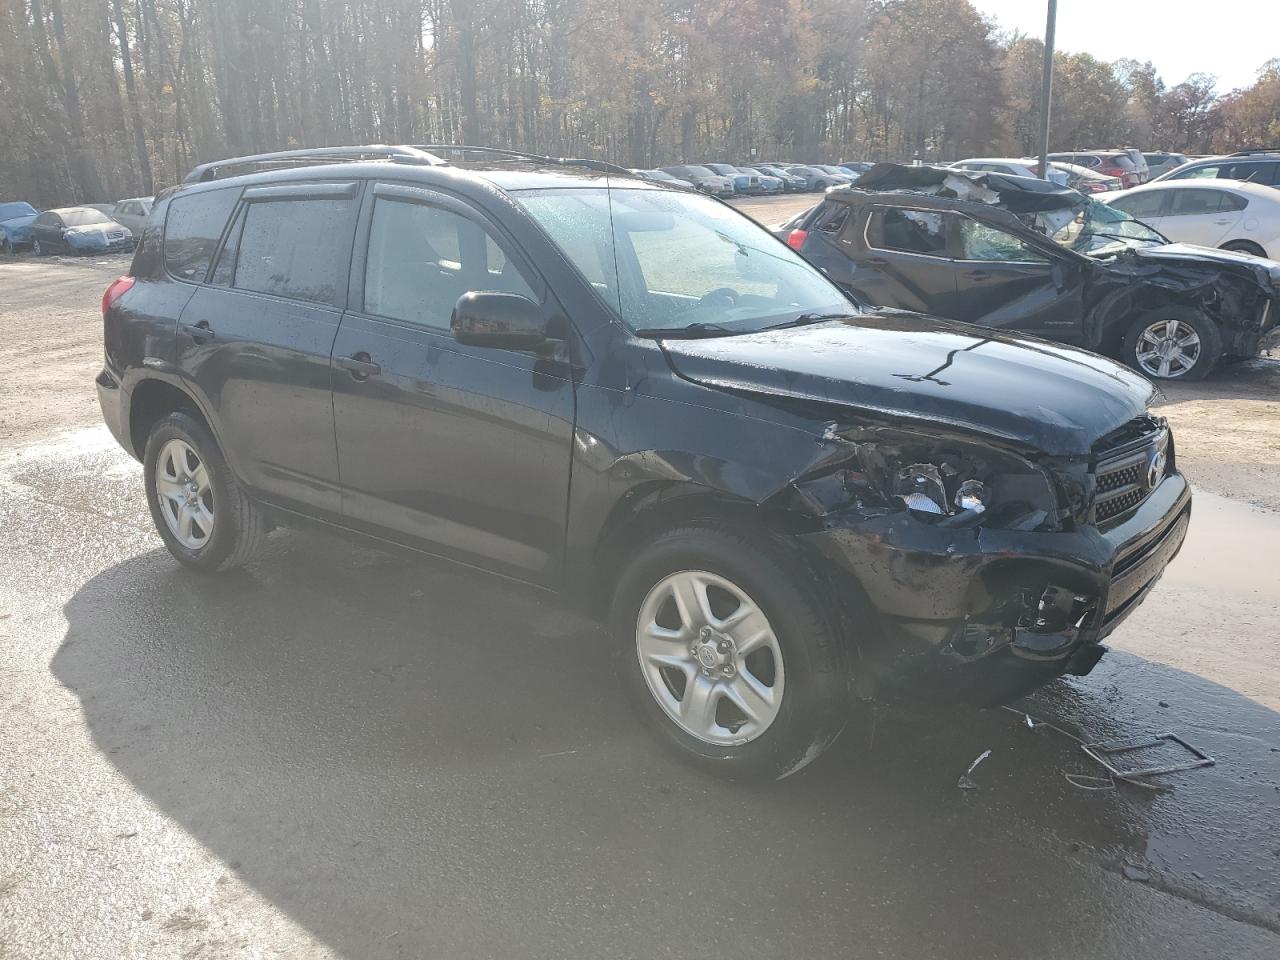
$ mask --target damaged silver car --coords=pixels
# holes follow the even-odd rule
[[[814,208],[778,230],[781,236],[850,293],[865,303],[911,310],[984,326],[1022,331],[1116,357],[1153,379],[1202,379],[1225,359],[1250,357],[1280,338],[1280,263],[1236,252],[1174,243],[1132,216],[1077,192],[1039,179],[882,163],[864,175],[855,189],[833,190]]]

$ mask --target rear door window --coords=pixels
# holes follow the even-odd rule
[[[937,211],[878,207],[873,210],[868,220],[866,236],[868,245],[873,248],[928,256],[947,257],[947,235],[948,215]]]
[[[164,256],[168,272],[176,278],[196,282],[204,281],[219,239],[240,193],[237,187],[176,196],[170,203],[167,211],[164,239]]]
[[[233,286],[240,289],[294,299],[340,306],[346,283],[346,266],[350,259],[351,246],[350,227],[354,201],[353,196],[253,201],[247,205],[235,268]]]
[[[1210,215],[1222,212],[1234,212],[1244,207],[1235,203],[1238,198],[1224,191],[1207,189],[1181,189],[1174,193],[1169,216],[1180,216]]]

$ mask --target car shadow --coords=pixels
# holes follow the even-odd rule
[[[1027,702],[1027,711],[1088,738],[1154,731],[1144,715],[1123,711],[1126,673],[1142,673],[1144,690],[1175,688],[1183,704],[1214,703],[1213,722],[1192,732],[1197,744],[1232,756],[1214,768],[1178,775],[1171,795],[1137,789],[1081,790],[1062,774],[1100,774],[1068,737],[1005,710],[936,716],[885,709],[866,713],[822,761],[782,783],[744,787],[701,776],[666,754],[638,727],[614,677],[614,654],[599,628],[532,592],[479,574],[408,561],[305,532],[274,534],[265,557],[249,569],[213,579],[190,574],[157,549],[108,568],[83,585],[65,606],[67,634],[51,665],[56,678],[78,696],[95,743],[132,785],[259,893],[340,955],[354,957],[774,956],[790,948],[806,955],[884,950],[895,956],[1064,956],[1128,932],[1121,865],[1139,863],[1157,886],[1201,901],[1236,884],[1228,854],[1187,834],[1213,817],[1257,817],[1263,772],[1251,767],[1246,791],[1236,757],[1254,765],[1280,737],[1280,716],[1224,687],[1135,657],[1106,658],[1110,675],[1048,689]],[[959,790],[959,776],[985,750],[993,751],[970,775],[977,789]],[[1265,900],[1275,892],[1263,879],[1253,892]],[[1226,898],[1248,920],[1250,902]],[[1199,864],[1205,890],[1188,874]]]

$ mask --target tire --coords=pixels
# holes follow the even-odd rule
[[[1170,307],[1150,311],[1136,319],[1129,328],[1122,345],[1122,358],[1125,363],[1146,376],[1156,380],[1198,381],[1203,379],[1214,369],[1222,355],[1221,335],[1217,327],[1198,310],[1182,307]],[[1165,349],[1178,350],[1167,364],[1159,352]],[[1194,353],[1189,345],[1181,346],[1190,336],[1194,332]]]
[[[15,247],[7,234],[0,234],[0,255],[11,256],[15,253]]]
[[[1267,254],[1263,248],[1254,242],[1245,240],[1237,240],[1222,244],[1221,249],[1229,251],[1246,253],[1265,258]]]
[[[33,240],[32,247],[33,256],[44,256],[47,252],[39,240]]]
[[[229,467],[208,427],[187,412],[174,412],[158,421],[150,431],[144,453],[144,472],[147,500],[156,529],[174,558],[193,570],[210,573],[232,569],[250,560],[263,543],[267,528],[260,510],[243,489]],[[183,513],[192,516],[184,539]],[[177,500],[184,500],[190,509],[181,510]]]
[[[732,780],[779,780],[805,767],[833,742],[843,729],[850,714],[847,657],[835,627],[836,619],[796,549],[772,536],[707,524],[671,529],[642,546],[620,575],[613,595],[611,625],[618,649],[620,678],[644,723],[661,742],[704,771]],[[699,613],[686,618],[675,601],[675,591],[694,589],[700,583]],[[728,623],[751,608],[754,614],[737,626],[709,627]],[[737,643],[757,645],[739,654]],[[688,720],[678,719],[688,705]],[[699,696],[685,702],[695,689]]]

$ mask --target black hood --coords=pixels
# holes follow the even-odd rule
[[[1155,391],[1146,379],[1103,357],[1033,338],[979,329],[906,312],[882,309],[873,314],[799,327],[699,340],[665,340],[661,343],[675,371],[686,379],[715,388],[813,401],[869,412],[944,424],[999,438],[1052,455],[1082,456],[1101,437],[1144,412]]]
[[[1280,296],[1280,262],[1244,253],[1183,243],[1172,243],[1131,248],[1129,254],[1136,260],[1160,264],[1201,266],[1211,265],[1221,269],[1225,268],[1244,276],[1251,276],[1267,291],[1268,296]]]

